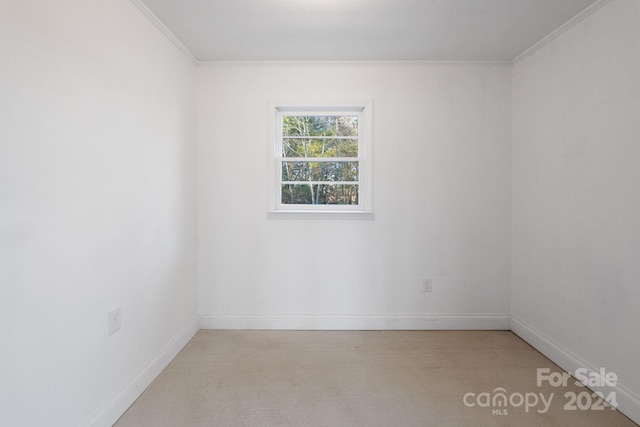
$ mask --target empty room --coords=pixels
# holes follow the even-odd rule
[[[14,427],[287,426],[635,426],[640,417],[640,0],[0,0],[0,337],[0,425]]]

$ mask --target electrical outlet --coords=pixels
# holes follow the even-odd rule
[[[432,279],[430,278],[423,278],[423,292],[426,293],[432,292]]]
[[[111,335],[121,328],[121,307],[117,307],[116,309],[108,313],[108,335]]]

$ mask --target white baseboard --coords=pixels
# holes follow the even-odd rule
[[[510,316],[506,314],[446,314],[426,315],[418,314],[396,315],[378,314],[364,315],[240,315],[218,314],[205,314],[199,316],[199,329],[278,329],[301,330],[510,330]]]
[[[131,381],[123,387],[110,399],[105,403],[97,413],[86,425],[93,427],[111,427],[162,371],[166,367],[194,336],[198,330],[198,323],[195,317],[167,343],[158,356],[141,369],[140,373]]]
[[[532,328],[520,319],[512,316],[511,321],[511,330],[534,348],[539,351],[567,372],[571,374],[575,373],[577,369],[586,368],[588,372],[597,374],[600,368],[596,367],[576,356],[558,344],[547,337],[542,333]],[[606,396],[613,390],[617,399],[617,409],[626,416],[636,423],[640,423],[640,398],[632,393],[621,384],[619,382],[616,386],[605,388],[597,388]]]

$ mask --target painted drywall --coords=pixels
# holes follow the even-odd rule
[[[195,223],[195,68],[129,0],[55,1],[19,0],[0,3],[0,235],[0,424],[10,426],[46,426],[111,425],[113,416],[145,385],[136,380],[149,378],[167,349],[178,342],[196,316]],[[122,309],[122,328],[107,337],[107,312],[119,305]],[[121,407],[109,412],[110,405]]]
[[[509,328],[511,161],[511,67],[497,64],[381,63],[212,63],[201,65],[198,72],[198,275],[200,326],[206,328],[496,328]],[[267,217],[267,145],[268,101],[325,103],[353,100],[373,100],[373,218]],[[433,292],[423,294],[421,276],[433,278]]]
[[[637,164],[640,157],[640,3],[636,0],[614,0],[536,52],[514,65],[513,176],[513,266],[512,311],[517,331],[525,334],[543,350],[555,354],[557,362],[616,373],[619,377],[618,400],[625,400],[628,415],[640,421],[640,335],[637,330],[640,323],[640,169]]]

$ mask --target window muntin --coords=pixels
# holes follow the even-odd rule
[[[273,194],[275,211],[311,211],[315,212],[332,211],[342,212],[349,211],[370,211],[370,160],[367,156],[371,150],[366,146],[370,136],[367,127],[367,111],[365,107],[333,108],[316,109],[276,107],[275,112],[274,170],[275,182]]]

